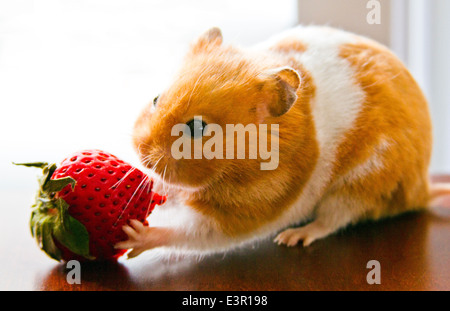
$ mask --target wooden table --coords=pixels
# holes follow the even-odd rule
[[[55,262],[39,250],[28,230],[29,204],[32,193],[21,190],[2,191],[3,204],[1,220],[0,289],[5,290],[450,290],[450,197],[442,198],[437,207],[424,212],[410,214],[377,223],[359,225],[348,229],[324,240],[316,242],[307,248],[298,247],[290,248],[279,246],[268,240],[225,254],[210,255],[203,258],[187,255],[168,255],[156,250],[145,253],[132,260],[121,259],[118,264],[90,264],[81,266],[81,284],[69,285],[66,280],[67,271],[65,264]],[[370,260],[377,260],[381,267],[381,285],[369,285],[366,280],[367,273],[371,270],[365,267]],[[450,181],[450,177],[440,176],[433,179]]]

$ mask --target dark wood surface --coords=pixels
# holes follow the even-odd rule
[[[394,219],[352,227],[326,239],[314,243],[308,248],[296,247],[290,248],[279,246],[268,240],[228,253],[201,257],[190,255],[168,255],[156,250],[147,252],[132,260],[121,259],[118,264],[83,264],[81,270],[81,285],[67,284],[65,264],[55,262],[39,250],[28,230],[29,204],[31,195],[22,191],[2,191],[4,213],[1,220],[0,290],[7,290],[450,290],[450,197],[440,199],[436,206],[427,211],[403,215]],[[379,260],[381,267],[381,285],[367,285],[366,276],[369,271],[366,267],[369,260]],[[450,177],[441,176],[433,179],[450,181]]]

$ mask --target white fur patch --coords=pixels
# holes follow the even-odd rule
[[[298,54],[297,59],[311,75],[316,86],[316,96],[311,105],[320,151],[318,162],[298,201],[280,217],[277,221],[266,226],[260,230],[269,233],[282,228],[311,218],[316,204],[323,195],[330,181],[338,146],[343,140],[346,133],[353,127],[354,123],[363,107],[365,94],[354,77],[354,71],[347,60],[339,57],[341,44],[357,42],[357,37],[349,33],[324,27],[305,27],[299,26],[280,35],[259,46],[267,48],[284,38],[297,38],[307,47],[305,52]]]
[[[172,238],[167,247],[182,250],[188,250],[194,252],[200,251],[204,252],[206,251],[210,252],[222,250],[229,246],[233,242],[230,238],[224,235],[216,223],[211,218],[204,215],[185,205],[182,201],[178,199],[175,192],[169,194],[167,202],[163,205],[158,207],[153,211],[149,220],[150,226],[155,227],[161,226],[162,227],[173,229],[175,233]]]
[[[387,138],[383,138],[375,147],[371,156],[364,162],[359,164],[355,167],[347,174],[342,178],[348,182],[356,181],[367,176],[367,175],[375,173],[382,171],[385,166],[384,164],[384,160],[386,157],[386,151],[390,148],[391,144]]]

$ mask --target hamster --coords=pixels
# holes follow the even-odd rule
[[[158,208],[168,215],[160,226],[152,226],[152,215],[147,228],[136,220],[123,227],[129,238],[114,247],[131,249],[128,258],[155,247],[169,247],[195,251],[214,252],[227,250],[251,241],[272,237],[276,243],[293,246],[301,242],[305,246],[326,237],[351,224],[393,216],[409,211],[427,207],[434,195],[450,193],[448,185],[430,186],[428,173],[432,144],[432,128],[426,99],[412,76],[399,59],[385,47],[367,38],[333,28],[316,26],[298,26],[247,49],[224,44],[220,29],[212,28],[193,42],[173,83],[145,108],[136,121],[133,137],[133,143],[144,165],[153,172],[156,184],[166,187],[168,198],[166,205]],[[224,127],[229,124],[277,126],[277,132],[269,134],[268,141],[278,137],[278,164],[275,169],[263,170],[260,164],[266,161],[259,155],[253,158],[235,159],[223,158],[176,158],[171,150],[178,137],[173,135],[173,128],[178,124],[197,125],[201,135],[188,136],[188,140],[204,146],[210,137],[204,134],[209,123]],[[223,147],[230,138],[224,134]],[[248,151],[251,143],[247,139],[245,145]],[[201,116],[201,121],[194,122],[195,116]]]

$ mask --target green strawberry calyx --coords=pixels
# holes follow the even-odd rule
[[[32,163],[12,163],[16,165],[41,168],[44,174],[38,179],[39,183],[39,189],[36,195],[35,203],[32,206],[32,211],[30,223],[31,234],[36,240],[40,248],[48,254],[52,258],[59,261],[61,260],[61,252],[55,244],[54,239],[55,239],[72,252],[85,258],[91,260],[96,259],[89,252],[89,236],[88,232],[83,224],[68,214],[69,205],[66,201],[56,196],[56,193],[60,191],[70,184],[73,191],[77,181],[71,177],[65,177],[57,179],[50,179],[57,168],[56,164],[49,164],[45,162],[34,162]]]

